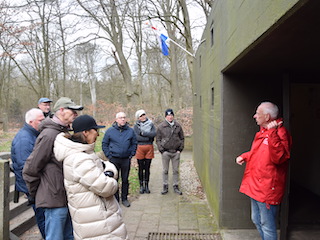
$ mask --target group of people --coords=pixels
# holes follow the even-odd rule
[[[102,141],[102,148],[105,158],[99,158],[94,151],[95,142],[99,134],[99,129],[106,126],[96,124],[95,119],[88,115],[78,116],[78,111],[82,110],[84,106],[76,105],[70,98],[62,97],[55,104],[51,113],[51,100],[47,98],[39,98],[38,108],[33,108],[26,113],[24,125],[16,135],[12,143],[12,160],[16,178],[16,190],[25,193],[35,212],[36,219],[43,239],[128,239],[126,228],[121,216],[120,199],[124,206],[131,207],[128,200],[129,182],[128,178],[131,164],[131,158],[135,155],[139,167],[138,174],[140,185],[140,193],[150,193],[149,183],[151,162],[154,157],[154,151],[153,142],[155,137],[158,149],[162,156],[163,172],[163,189],[161,194],[168,194],[168,176],[170,160],[172,163],[173,181],[173,189],[176,194],[182,194],[179,188],[179,173],[180,155],[184,147],[184,135],[181,125],[174,120],[174,111],[168,108],[165,112],[165,120],[156,128],[143,109],[139,110],[135,113],[136,121],[133,128],[128,125],[126,113],[122,112],[117,113],[115,121],[107,130]],[[278,118],[279,108],[271,102],[262,102],[257,108],[253,117],[260,129],[256,134],[250,151],[244,153],[236,158],[236,163],[240,165],[247,163],[239,191],[251,198],[251,217],[263,240],[277,240],[277,226],[276,217],[278,209],[284,194],[288,164],[292,142],[290,134],[283,125],[283,120]],[[121,197],[119,193],[118,182],[118,176],[122,176]],[[73,134],[70,133],[72,123]]]
[[[154,150],[153,143],[156,136],[158,149],[162,155],[163,171],[163,190],[161,194],[168,194],[168,172],[170,159],[172,161],[173,171],[173,188],[175,193],[182,194],[179,188],[179,170],[180,154],[184,147],[184,135],[181,125],[174,120],[174,114],[172,109],[166,109],[165,114],[165,121],[156,129],[152,121],[147,117],[145,110],[138,110],[135,115],[136,121],[133,128],[129,126],[125,112],[117,112],[115,121],[105,133],[102,142],[103,157],[99,157],[94,151],[95,143],[99,133],[99,129],[106,127],[97,124],[94,118],[88,115],[78,115],[78,111],[83,110],[83,106],[75,104],[70,98],[62,97],[55,104],[51,113],[51,105],[52,101],[48,98],[40,98],[38,102],[38,108],[33,108],[26,113],[24,126],[19,131],[13,140],[11,149],[13,166],[16,177],[16,190],[26,194],[29,204],[33,207],[40,232],[44,239],[128,239],[126,228],[121,216],[120,199],[124,206],[131,207],[128,200],[129,184],[129,175],[132,156],[137,158],[139,168],[138,173],[140,185],[140,193],[150,193],[149,183],[151,162],[154,157]],[[118,179],[121,175],[121,198],[118,184]]]

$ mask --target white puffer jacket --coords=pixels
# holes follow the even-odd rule
[[[60,133],[56,138],[54,145],[54,150],[55,156],[58,161],[63,161],[64,181],[68,199],[68,205],[72,220],[74,236],[75,239],[94,239],[98,240],[107,239],[117,240],[124,239],[128,239],[127,231],[125,225],[122,220],[121,209],[117,201],[114,196],[118,188],[118,184],[115,179],[105,175],[103,171],[111,171],[115,173],[116,178],[118,175],[115,165],[105,160],[105,170],[101,161],[94,152],[94,144],[84,144],[71,141],[65,137],[65,133]]]

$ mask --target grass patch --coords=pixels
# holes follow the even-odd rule
[[[0,152],[10,152],[11,150],[11,144],[14,137],[16,133],[17,132],[1,132],[0,130]]]
[[[139,194],[140,185],[138,177],[138,168],[134,166],[131,165],[131,167],[129,177],[129,184],[130,182],[129,189],[129,195],[132,197],[137,197]]]
[[[11,142],[13,141],[9,140],[11,141],[1,141],[0,146],[0,152],[10,152],[11,150]]]

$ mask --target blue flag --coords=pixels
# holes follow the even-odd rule
[[[169,49],[167,43],[168,39],[169,41],[168,37],[163,34],[161,34],[160,37],[161,45],[162,53],[166,56],[170,55],[169,54]]]

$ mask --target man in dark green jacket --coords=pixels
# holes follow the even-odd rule
[[[168,194],[168,175],[170,159],[172,161],[173,175],[173,188],[175,193],[182,195],[182,193],[179,189],[179,172],[180,158],[180,154],[184,148],[184,135],[183,130],[181,126],[178,122],[174,121],[174,113],[172,109],[167,109],[165,112],[165,121],[160,124],[157,128],[156,141],[158,149],[162,155],[163,175],[163,190],[161,194]]]

